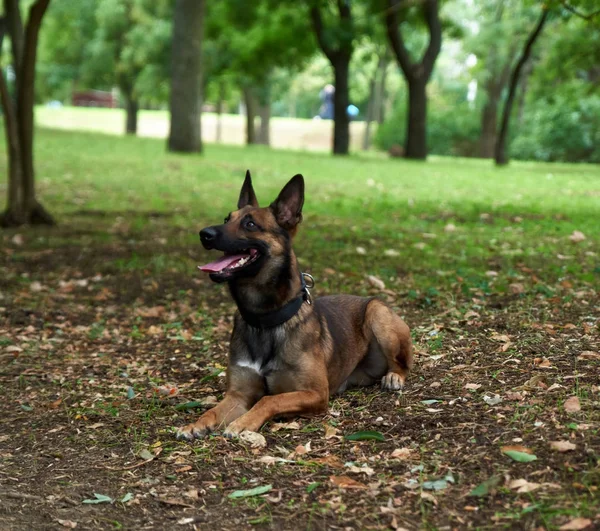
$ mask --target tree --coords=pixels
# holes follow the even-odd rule
[[[248,144],[259,143],[268,145],[270,140],[269,134],[273,86],[280,70],[285,69],[288,75],[298,70],[315,51],[315,42],[311,39],[297,38],[310,30],[305,14],[294,5],[271,0],[257,0],[251,3],[244,0],[223,0],[208,6],[206,21],[206,43],[204,57],[207,67],[207,80],[222,85],[225,80],[237,85],[242,95],[246,112],[246,139]],[[256,132],[255,121],[257,114],[260,118],[260,128]]]
[[[5,32],[9,35],[12,49],[13,67],[15,73],[16,97],[11,99],[3,74],[0,75],[0,97],[4,114],[9,171],[8,182],[7,209],[0,217],[0,226],[17,226],[25,223],[54,225],[54,219],[37,200],[35,192],[35,181],[33,153],[34,119],[33,107],[36,57],[39,31],[50,0],[36,0],[30,7],[27,23],[23,26],[18,0],[4,0],[4,13],[0,27],[0,43],[3,39]]]
[[[496,165],[506,165],[508,162],[508,156],[506,148],[507,138],[511,113],[521,73],[526,63],[530,57],[534,45],[541,33],[548,19],[549,12],[548,8],[544,5],[538,20],[528,37],[521,53],[520,57],[511,74],[508,96],[504,105],[500,127],[496,143],[494,156]]]
[[[324,20],[323,9],[319,2],[313,1],[310,5],[310,15],[314,31],[319,46],[329,61],[334,71],[334,120],[333,153],[339,155],[346,155],[349,151],[350,136],[349,127],[349,117],[347,111],[349,104],[349,66],[353,51],[353,41],[355,37],[355,27],[353,21],[350,0],[337,0],[337,15],[332,16],[332,21],[327,25]]]
[[[427,110],[427,99],[426,88],[441,48],[442,32],[442,27],[439,17],[439,12],[438,0],[424,0],[420,3],[418,8],[426,23],[429,34],[429,42],[419,62],[413,62],[404,41],[401,29],[401,23],[407,20],[409,3],[405,0],[389,0],[388,8],[385,15],[387,34],[390,44],[408,85],[408,118],[405,151],[405,157],[415,159],[425,159],[427,155],[427,134],[426,130]]]
[[[200,117],[201,109],[202,67],[201,61],[204,14],[204,0],[176,0],[174,12],[171,62],[170,129],[168,141],[168,150],[179,152],[202,152],[201,125]]]
[[[84,70],[83,79],[88,86],[97,88],[98,83],[109,89],[116,84],[119,89],[126,112],[125,130],[127,134],[137,134],[137,116],[142,100],[153,101],[166,99],[165,91],[158,89],[167,75],[168,49],[171,28],[169,19],[171,15],[169,3],[164,0],[103,0],[97,3],[96,14],[97,27],[90,46],[90,55]]]

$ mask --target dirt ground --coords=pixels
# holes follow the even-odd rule
[[[573,291],[567,283],[552,296],[515,289],[513,295],[487,295],[477,291],[449,293],[435,305],[408,295],[402,286],[378,294],[395,307],[411,326],[417,350],[416,367],[403,394],[384,392],[375,387],[351,391],[331,401],[327,416],[266,424],[263,429],[265,448],[214,436],[192,444],[176,440],[173,431],[222,397],[228,338],[234,308],[225,291],[197,275],[143,266],[157,250],[152,242],[137,242],[136,253],[142,266],[132,267],[127,239],[87,247],[71,244],[42,249],[33,234],[0,234],[0,390],[0,528],[8,530],[101,529],[457,529],[600,529],[600,339],[600,298],[592,286]],[[267,493],[231,498],[232,492],[271,485]],[[160,252],[190,258],[190,249],[165,247]],[[358,278],[344,277],[337,283],[351,293]],[[349,440],[345,437],[362,431],[377,432],[367,440]],[[516,459],[534,455],[529,462],[514,461],[507,446],[516,446]],[[78,238],[72,230],[61,234],[67,242]]]

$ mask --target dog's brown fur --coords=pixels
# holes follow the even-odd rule
[[[267,420],[279,415],[324,413],[327,409],[329,397],[354,385],[370,385],[380,380],[384,389],[401,390],[413,361],[409,326],[378,299],[344,295],[321,297],[312,303],[304,302],[297,314],[283,324],[269,328],[256,328],[247,324],[237,311],[230,346],[225,399],[193,423],[178,430],[178,436],[189,439],[205,436],[208,432],[225,428],[225,436],[234,436],[245,430],[257,431]],[[265,208],[259,208],[248,172],[240,196],[237,211],[231,213],[225,224],[207,228],[212,239],[207,247],[227,251],[248,247],[259,248],[261,256],[257,262],[232,275],[211,274],[211,278],[218,282],[227,281],[233,298],[242,311],[262,314],[280,309],[302,292],[301,276],[291,243],[301,219],[304,196],[304,182],[301,175],[295,176],[283,189],[274,203]]]

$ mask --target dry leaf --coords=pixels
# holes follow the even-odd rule
[[[561,531],[573,531],[586,529],[592,525],[592,521],[590,519],[578,517],[565,524],[558,529]]]
[[[341,488],[350,489],[366,489],[367,487],[366,485],[360,482],[356,481],[351,478],[347,476],[330,476],[330,482],[334,485]]]
[[[379,278],[377,276],[369,275],[368,274],[367,279],[370,285],[375,288],[381,290],[385,289],[385,285],[383,281]]]
[[[57,521],[60,525],[64,527],[73,529],[77,527],[77,522],[71,521],[72,520],[67,520],[57,519]]]
[[[512,294],[521,294],[525,292],[525,289],[523,284],[519,283],[512,283],[508,286]]]
[[[293,452],[299,455],[304,455],[311,451],[311,443],[310,441],[305,445],[298,445]]]
[[[577,447],[576,446],[575,444],[568,441],[551,441],[550,443],[550,447],[554,450],[560,452],[565,452],[573,450]]]
[[[431,501],[434,505],[438,506],[438,502],[436,498],[430,493],[426,492],[422,491],[424,492],[421,492],[421,499]]]
[[[600,360],[600,353],[592,351],[584,351],[576,358],[579,360]]]
[[[279,431],[283,429],[290,430],[295,430],[300,429],[300,425],[299,423],[294,421],[295,422],[283,423],[274,423],[271,427],[271,432],[275,432]]]
[[[356,247],[356,253],[360,255],[366,255],[367,253],[366,249],[360,246]]]
[[[581,407],[579,399],[577,396],[573,396],[566,400],[564,404],[564,410],[570,413],[581,411]]]
[[[515,400],[519,401],[524,399],[524,397],[521,392],[508,391],[505,393],[505,397],[509,400]]]
[[[531,492],[538,489],[540,486],[540,484],[529,482],[525,479],[517,479],[510,482],[509,488],[515,490],[519,493],[524,493]]]
[[[468,383],[465,385],[465,389],[472,390],[476,390],[482,387],[482,385],[480,384],[472,383]]]
[[[334,437],[339,432],[336,428],[329,425],[325,425],[325,433],[324,438],[326,439],[330,439]]]
[[[325,457],[317,458],[311,460],[312,463],[316,463],[332,467],[333,468],[340,469],[344,468],[344,464],[339,457],[332,455],[330,455]]]
[[[454,232],[456,231],[456,227],[454,224],[450,223],[449,223],[444,227],[444,231],[449,233],[450,232]]]
[[[582,241],[586,240],[586,236],[580,231],[575,230],[569,237],[570,240],[575,243],[578,243]]]
[[[248,443],[253,448],[261,448],[266,447],[267,443],[265,437],[259,433],[245,430],[239,434],[239,440],[243,442]]]
[[[344,467],[350,472],[357,473],[363,473],[370,477],[371,476],[376,472],[370,467],[365,465],[361,467],[356,466],[352,465],[353,466],[348,466]]]
[[[534,363],[537,367],[542,368],[552,368],[551,361],[546,358],[539,358],[539,357],[534,359]]]
[[[192,466],[188,465],[187,465],[185,466],[184,466],[175,470],[176,473],[181,473],[186,472],[192,469]]]
[[[407,459],[411,459],[413,455],[413,451],[409,448],[400,448],[393,450],[393,451],[390,455],[391,458],[399,459],[403,460]]]

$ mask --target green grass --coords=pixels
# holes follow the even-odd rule
[[[600,187],[599,166],[512,162],[507,168],[495,168],[490,161],[433,157],[426,163],[390,159],[380,154],[356,154],[345,158],[314,153],[207,145],[204,156],[166,154],[164,141],[40,129],[36,138],[36,169],[40,196],[62,225],[77,225],[81,211],[102,211],[108,215],[104,219],[86,217],[89,231],[80,235],[77,243],[108,242],[121,233],[143,234],[165,225],[171,229],[167,243],[188,247],[197,246],[197,230],[207,224],[218,223],[235,205],[245,170],[251,169],[260,204],[268,204],[291,176],[301,172],[306,178],[305,220],[295,246],[303,267],[317,273],[328,267],[343,273],[374,274],[391,283],[402,277],[404,285],[416,288],[409,296],[422,297],[426,304],[440,296],[439,287],[460,281],[463,290],[489,291],[491,283],[500,292],[523,276],[522,265],[538,270],[535,291],[550,298],[554,293],[551,285],[564,278],[586,283],[597,282],[599,274],[596,252],[600,238],[597,222]],[[118,269],[190,270],[184,254],[161,253],[159,241],[151,258],[133,253],[115,264]],[[72,244],[70,235],[50,232],[40,236],[39,246]],[[589,238],[577,246],[567,238],[576,229]],[[328,275],[326,288],[344,289],[336,275]],[[4,148],[0,156],[0,174],[6,171]],[[385,250],[397,251],[399,256],[386,256]],[[498,271],[497,278],[486,275],[488,270]],[[443,230],[450,223],[457,229],[452,232]],[[0,194],[5,192],[6,184],[0,182]],[[356,247],[362,247],[366,254],[358,254]]]

